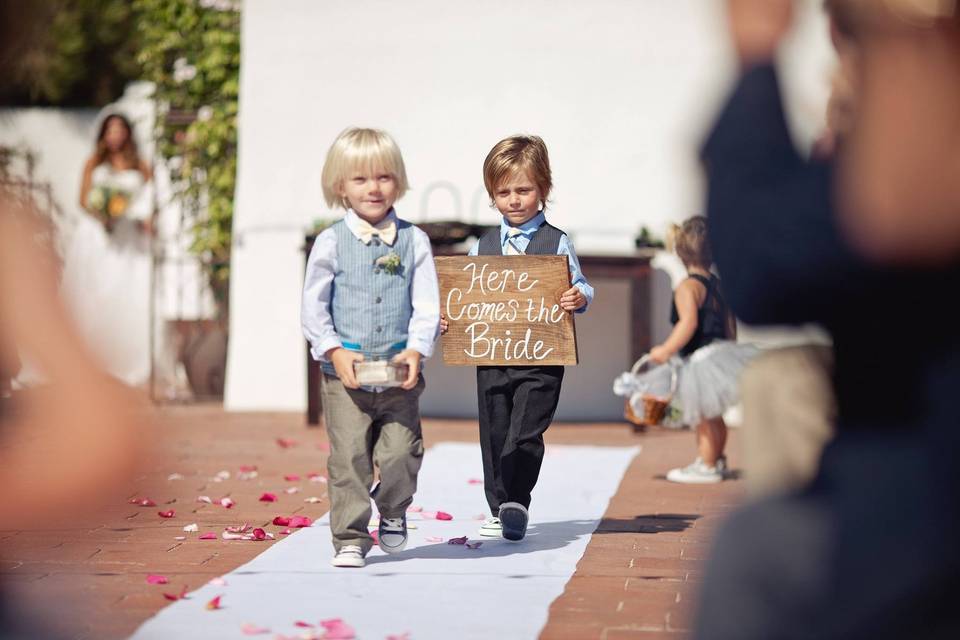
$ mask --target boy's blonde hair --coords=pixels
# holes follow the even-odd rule
[[[709,269],[713,263],[712,253],[707,236],[707,219],[703,216],[695,216],[688,219],[680,226],[674,225],[672,229],[674,249],[686,267],[694,266]]]
[[[545,208],[547,199],[552,188],[552,176],[547,149],[543,140],[539,136],[513,135],[500,141],[489,152],[483,164],[484,184],[492,203],[496,189],[507,180],[520,172],[527,172],[538,188]]]
[[[354,173],[359,172],[369,175],[384,173],[392,174],[397,183],[397,199],[401,198],[409,187],[402,156],[396,142],[385,131],[374,129],[353,127],[345,130],[336,138],[328,151],[322,172],[322,186],[324,198],[329,207],[349,208],[349,204],[340,194],[344,180],[348,179]]]

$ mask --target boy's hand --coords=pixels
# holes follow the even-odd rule
[[[658,364],[662,364],[668,361],[673,354],[662,345],[658,345],[650,350],[649,354],[652,361]]]
[[[441,312],[440,319],[440,334],[443,335],[448,331],[449,327],[448,321],[446,320],[445,315]]]
[[[587,299],[577,286],[573,286],[562,294],[560,298],[560,304],[561,308],[567,311],[574,311],[581,308],[587,304]]]
[[[419,365],[422,355],[417,351],[413,349],[405,349],[399,353],[393,358],[393,362],[398,363],[406,363],[409,367],[407,379],[401,385],[401,389],[410,390],[416,386],[419,376]]]
[[[360,386],[356,378],[353,366],[353,362],[365,360],[362,354],[345,349],[341,347],[337,347],[328,351],[325,355],[332,363],[339,378],[345,387],[352,389],[356,389]]]

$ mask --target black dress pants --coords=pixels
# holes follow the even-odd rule
[[[552,421],[558,402],[564,370],[563,366],[517,367],[479,366],[477,372],[480,440],[484,473],[485,494],[492,514],[497,517],[501,503],[516,502],[529,508],[531,492],[537,481],[544,453],[543,434]]]

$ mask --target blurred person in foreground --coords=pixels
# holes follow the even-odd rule
[[[828,159],[805,159],[796,151],[787,128],[773,59],[791,24],[792,4],[789,0],[728,0],[731,36],[742,66],[742,76],[703,148],[708,177],[708,217],[716,261],[727,286],[728,303],[741,319],[754,324],[820,322],[834,339],[835,370],[832,382],[838,402],[837,435],[824,452],[814,482],[800,491],[756,502],[735,513],[719,532],[708,566],[694,632],[694,638],[960,638],[960,615],[949,595],[960,586],[960,554],[957,550],[957,475],[935,434],[957,433],[960,411],[952,396],[960,386],[960,335],[953,320],[936,305],[944,292],[960,289],[960,269],[952,266],[934,270],[885,268],[866,261],[846,240],[835,212],[835,164]],[[848,2],[827,2],[833,21],[858,38]],[[868,96],[860,93],[854,111],[854,132]],[[863,82],[862,70],[853,83]]]

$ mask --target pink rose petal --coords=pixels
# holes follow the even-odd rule
[[[245,533],[249,531],[253,526],[249,524],[245,523],[237,526],[229,526],[225,527],[225,531],[232,533]]]
[[[301,621],[296,621],[295,623],[294,621],[294,626],[301,628],[315,628],[316,625],[307,622]]]
[[[277,445],[284,449],[294,447],[298,445],[297,441],[291,439],[283,438],[277,438],[276,441]]]
[[[214,532],[205,532],[198,537],[199,540],[216,540],[218,535]]]
[[[292,533],[292,530],[288,528],[287,528],[280,531],[279,530],[279,535],[288,535]]]
[[[228,497],[223,497],[219,502],[222,506],[228,509],[232,508],[236,503],[232,499]]]
[[[205,604],[205,608],[208,610],[216,610],[221,609],[221,601],[222,595],[218,595]]]
[[[287,474],[283,476],[284,480],[290,482],[296,482],[301,480],[300,476],[296,474]]]
[[[378,546],[379,542],[379,534],[378,530],[374,529],[373,531],[370,531],[371,538],[373,539],[373,544]]]
[[[322,451],[328,452],[330,451],[330,447],[329,443],[325,442],[322,442],[317,444],[317,449],[318,449]]]
[[[465,545],[468,539],[465,535],[464,537],[452,538],[448,540],[447,544],[456,545]]]
[[[296,515],[291,517],[289,525],[292,528],[301,528],[308,527],[312,526],[312,521],[309,517]]]
[[[281,516],[277,516],[273,519],[272,524],[278,526],[286,527],[290,525],[291,520],[289,517]]]
[[[470,485],[477,485],[482,484],[485,482],[481,479],[475,478],[470,478],[472,479],[468,479],[467,483]]]
[[[263,528],[255,528],[252,533],[253,533],[253,539],[259,541],[267,539],[267,535]]]
[[[386,640],[412,640],[409,632],[401,634],[397,635],[398,634],[392,634],[387,636]]]
[[[158,515],[163,518],[171,518],[175,517],[175,510],[171,509],[171,510],[164,511],[160,511],[159,510]]]
[[[444,539],[442,537],[434,536],[430,536],[426,538],[426,542],[443,542]]]
[[[277,497],[274,493],[265,492],[260,496],[259,501],[266,502],[277,502]]]
[[[185,585],[179,594],[163,593],[163,597],[168,600],[173,601],[181,600],[182,599],[186,599],[186,595],[189,587]]]
[[[210,580],[208,584],[215,586],[227,586],[227,581],[221,577],[217,577]]]
[[[337,618],[335,619],[324,620],[319,623],[326,631],[323,637],[326,640],[354,640],[356,636],[354,629],[345,623],[342,619]]]
[[[419,513],[423,512],[423,508],[420,506],[410,506],[407,510],[407,512],[414,513]]]
[[[270,629],[268,628],[259,627],[259,626],[251,623],[247,623],[241,626],[241,632],[246,635],[260,635],[270,633]]]
[[[259,470],[257,469],[259,468],[255,465],[240,465],[238,470],[242,473],[248,473]]]
[[[149,498],[145,497],[143,498],[134,498],[128,501],[130,504],[134,504],[140,506],[147,507],[151,507],[156,506],[156,502]]]
[[[436,514],[436,519],[443,521],[448,521],[453,519],[453,516],[448,513],[439,510]]]
[[[151,574],[146,577],[146,583],[153,585],[167,584],[170,582],[166,576],[155,574]]]

